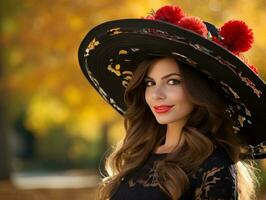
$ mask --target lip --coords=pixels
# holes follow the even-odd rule
[[[154,106],[154,109],[156,113],[165,113],[169,111],[174,105],[161,105],[159,106]]]

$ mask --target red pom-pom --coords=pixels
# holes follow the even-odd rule
[[[192,17],[183,17],[178,23],[178,25],[182,27],[193,31],[205,37],[207,37],[208,31],[206,26],[200,18],[191,16]]]
[[[157,10],[154,15],[155,19],[160,20],[166,21],[175,24],[177,24],[180,19],[185,16],[185,14],[183,10],[180,7],[176,6],[172,6],[166,5]]]
[[[252,46],[254,39],[252,29],[249,29],[249,28],[245,22],[237,20],[230,20],[223,25],[220,30],[220,34],[223,38],[223,43],[226,47],[226,48],[235,53],[244,52],[250,49]]]

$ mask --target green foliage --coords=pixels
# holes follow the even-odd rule
[[[49,133],[38,138],[36,142],[36,150],[35,157],[30,160],[22,160],[23,167],[19,170],[23,171],[26,170],[55,170],[80,169],[86,169],[88,170],[97,169],[101,158],[102,152],[104,151],[100,137],[98,140],[92,141],[88,141],[78,136],[73,136],[73,134],[69,134],[64,128],[60,127],[56,127],[49,131]]]

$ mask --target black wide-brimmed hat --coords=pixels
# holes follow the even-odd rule
[[[216,84],[221,90],[228,103],[228,112],[238,112],[238,120],[235,122],[234,129],[237,132],[241,131],[242,136],[245,140],[252,148],[254,158],[261,158],[266,157],[265,143],[266,139],[266,84],[260,77],[255,67],[251,66],[244,57],[243,53],[251,48],[253,41],[253,33],[243,21],[231,20],[226,23],[219,29],[207,22],[202,21],[199,17],[186,16],[182,10],[176,6],[165,6],[146,17],[138,19],[123,19],[105,22],[92,29],[85,37],[80,45],[78,55],[81,68],[86,77],[91,84],[106,101],[116,109],[119,113],[123,115],[127,109],[124,100],[124,92],[136,68],[141,61],[152,56],[173,56],[180,61],[185,63],[191,66]]]

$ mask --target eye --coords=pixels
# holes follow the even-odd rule
[[[181,83],[181,81],[176,79],[169,79],[168,82],[170,85],[176,85]]]
[[[145,80],[145,85],[146,87],[150,87],[150,86],[154,85],[154,82],[150,80]]]

